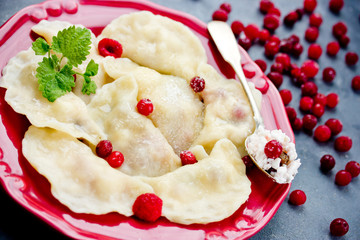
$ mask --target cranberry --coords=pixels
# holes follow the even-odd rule
[[[302,121],[303,119],[303,127],[306,131],[307,130],[311,131],[315,127],[317,123],[317,119],[314,115],[310,114],[306,114],[303,118]]]
[[[360,163],[359,163],[355,161],[350,161],[346,164],[345,169],[345,170],[349,172],[351,174],[352,178],[359,176],[360,172]]]
[[[274,7],[274,5],[272,1],[268,0],[261,0],[260,3],[260,11],[265,14],[268,13],[269,10]]]
[[[300,68],[295,68],[291,70],[292,81],[298,86],[300,86],[307,82],[308,80],[308,79],[304,72],[302,72]]]
[[[342,36],[338,38],[338,41],[340,45],[342,48],[346,48],[350,41],[350,38],[346,35],[342,35]]]
[[[132,212],[133,210],[134,215],[140,219],[150,222],[154,222],[161,216],[163,203],[162,199],[153,193],[144,193],[137,197],[132,207]]]
[[[298,13],[296,11],[292,11],[286,15],[284,19],[284,24],[291,27],[292,26],[297,22],[299,17],[298,18]]]
[[[288,39],[291,44],[293,45],[300,42],[300,39],[297,35],[293,34],[288,38]]]
[[[305,39],[309,42],[315,42],[317,39],[319,35],[319,31],[318,28],[314,27],[310,27],[306,29],[305,34]]]
[[[360,90],[360,75],[355,76],[352,80],[351,85],[351,86],[354,91],[356,91]]]
[[[334,69],[331,67],[326,67],[323,71],[323,80],[326,82],[332,82],[334,79],[336,75],[336,73],[335,69]]]
[[[265,46],[265,55],[270,58],[274,57],[279,51],[279,44],[277,42],[273,41],[269,41],[265,44],[264,48]]]
[[[235,36],[239,36],[242,31],[244,30],[244,26],[243,23],[238,20],[236,20],[232,22],[231,27],[232,30]]]
[[[242,159],[247,169],[249,169],[253,167],[254,165],[254,164],[250,156],[248,155],[247,155],[242,158]]]
[[[153,111],[154,108],[152,103],[151,100],[147,99],[141,99],[137,104],[137,109],[139,113],[145,116],[146,116],[150,115]]]
[[[336,56],[336,55],[339,51],[340,47],[339,43],[335,41],[328,43],[326,50],[327,54],[330,56]]]
[[[319,28],[323,21],[321,14],[317,13],[314,13],[310,15],[309,20],[309,25],[315,27]]]
[[[358,55],[354,52],[349,52],[347,53],[346,53],[345,57],[345,61],[348,66],[352,66],[356,64],[357,63],[359,59]]]
[[[277,72],[281,74],[283,73],[284,69],[284,68],[283,64],[279,62],[276,62],[272,64],[270,69],[272,73],[273,72]]]
[[[269,72],[267,75],[267,76],[275,86],[277,88],[279,88],[283,82],[283,78],[282,74],[281,74],[277,72]]]
[[[190,151],[186,150],[187,151],[182,151],[180,154],[180,158],[183,166],[184,165],[193,164],[198,162],[194,154]]]
[[[245,34],[252,42],[254,41],[258,38],[259,34],[260,31],[258,26],[255,24],[250,24],[246,26],[244,30]]]
[[[304,9],[303,8],[299,8],[295,10],[297,12],[299,20],[301,20],[304,14]]]
[[[314,43],[310,45],[308,49],[308,56],[309,58],[314,60],[318,60],[322,54],[322,49],[320,45],[315,43]]]
[[[297,206],[301,205],[305,203],[307,198],[305,193],[301,190],[295,190],[291,192],[289,198],[289,203],[290,203]]]
[[[270,36],[269,41],[273,41],[277,43],[279,46],[281,41],[279,37],[274,34]]]
[[[100,158],[105,158],[110,155],[113,149],[112,143],[108,140],[102,140],[97,144],[96,148],[96,152],[97,156],[102,157]]]
[[[329,140],[331,136],[331,131],[329,127],[325,125],[321,125],[317,127],[316,128],[314,132],[314,137],[317,141],[321,142],[325,142]]]
[[[324,106],[326,105],[326,96],[323,94],[318,92],[313,99],[314,99],[314,104],[318,103]]]
[[[267,142],[264,149],[265,154],[268,158],[275,159],[279,157],[282,153],[283,149],[281,144],[276,140],[272,140],[268,142]]]
[[[305,96],[300,99],[300,105],[299,103],[300,110],[305,111],[303,112],[307,112],[311,110],[313,105],[313,100],[312,98],[308,96]]]
[[[219,9],[215,11],[214,12],[212,15],[212,19],[215,20],[222,21],[226,22],[228,19],[228,12],[226,12],[226,11],[222,9]]]
[[[225,2],[220,5],[220,9],[222,9],[228,13],[230,13],[232,9],[232,7],[230,3]]]
[[[293,45],[291,52],[294,57],[299,57],[303,51],[303,46],[299,43],[297,43]]]
[[[118,168],[122,165],[124,161],[124,157],[122,153],[118,151],[113,151],[110,155],[106,157],[106,160],[110,166],[114,168]]]
[[[238,39],[238,41],[239,45],[245,49],[246,50],[251,49],[249,48],[253,45],[252,44],[251,40],[248,37],[244,36],[246,37],[242,37]]]
[[[268,14],[272,14],[276,15],[280,17],[281,16],[281,12],[278,8],[274,7],[270,9],[269,8]]]
[[[335,183],[340,186],[345,186],[349,184],[351,182],[352,178],[350,173],[345,170],[341,170],[337,172],[335,176]]]
[[[290,90],[288,89],[283,89],[279,91],[279,93],[281,97],[284,104],[284,105],[288,105],[291,102],[292,98],[292,94]]]
[[[329,93],[326,97],[326,106],[330,108],[335,108],[337,105],[339,101],[339,98],[337,94],[335,93]]]
[[[262,44],[264,44],[269,40],[270,36],[270,32],[266,29],[264,29],[260,31],[259,34],[259,42]]]
[[[308,78],[312,78],[315,77],[319,70],[319,65],[315,62],[311,60],[307,60],[305,61],[304,61],[301,67],[301,71],[305,73],[305,74]]]
[[[328,154],[324,155],[323,155],[320,160],[320,167],[323,172],[328,172],[334,168],[336,162],[334,157],[332,155]]]
[[[265,28],[272,32],[272,31],[276,30],[279,26],[280,25],[280,21],[279,16],[278,16],[274,14],[266,14],[266,15],[263,20],[263,24],[264,28]]]
[[[296,119],[297,115],[296,110],[292,107],[287,106],[285,109],[288,117],[289,121],[292,122]]]
[[[317,5],[317,1],[315,0],[304,0],[304,10],[309,13],[312,13],[315,9]]]
[[[267,68],[267,65],[265,61],[261,59],[258,59],[254,61],[260,68],[262,71],[263,72],[265,72]]]
[[[349,230],[349,226],[346,220],[345,220],[341,218],[337,218],[333,220],[330,225],[330,231],[332,235],[337,236],[341,236],[345,235],[348,231]]]
[[[301,130],[302,126],[303,126],[303,122],[302,119],[298,118],[296,118],[292,123],[291,125],[293,129],[293,130],[297,131]]]
[[[319,118],[324,114],[325,110],[325,106],[319,103],[314,103],[311,110],[312,114],[316,116],[318,118]]]
[[[275,62],[281,63],[286,71],[288,71],[290,69],[291,61],[290,56],[288,54],[284,53],[281,53],[277,54],[275,58]]]
[[[337,13],[339,13],[342,8],[344,5],[344,0],[330,0],[329,4],[329,8],[332,12]]]
[[[301,87],[301,90],[302,96],[308,96],[312,97],[316,95],[318,90],[318,89],[317,85],[313,82],[308,82],[304,83]]]
[[[337,38],[339,38],[347,33],[347,27],[345,23],[340,21],[340,22],[335,23],[333,26],[332,30],[332,34]]]
[[[107,38],[103,38],[98,44],[98,50],[100,55],[104,57],[109,56],[111,56],[115,58],[120,58],[123,52],[122,46],[118,41],[111,39]]]
[[[338,134],[342,131],[343,125],[341,121],[337,119],[329,118],[331,119],[329,119],[325,122],[325,126],[326,124],[330,129],[333,136],[337,135]]]
[[[202,92],[204,90],[205,86],[205,80],[202,78],[198,76],[197,76],[193,78],[192,78],[190,82],[190,86],[193,90],[194,92],[199,93],[197,92]]]
[[[352,146],[352,139],[350,137],[346,136],[341,136],[337,138],[336,137],[334,145],[335,149],[336,150],[340,152],[346,152],[350,150]]]
[[[291,53],[293,46],[293,44],[287,39],[283,39],[285,40],[281,40],[279,47],[280,47],[279,51],[285,53]]]

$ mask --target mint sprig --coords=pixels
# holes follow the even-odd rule
[[[80,75],[84,77],[84,81],[81,93],[89,95],[96,92],[97,86],[91,77],[96,75],[98,71],[98,65],[92,59],[88,64],[85,73],[80,73],[73,70],[74,65],[76,67],[84,61],[89,53],[91,42],[91,35],[89,29],[72,26],[57,33],[57,36],[53,36],[53,42],[51,46],[42,38],[39,38],[33,42],[32,47],[36,55],[44,55],[48,54],[48,57],[44,56],[43,60],[39,62],[39,66],[36,70],[36,77],[38,78],[39,88],[43,96],[51,102],[53,102],[59,97],[71,91],[75,84],[73,75],[76,74]],[[67,60],[66,64],[61,68],[61,63],[65,57]],[[51,50],[61,56],[60,60],[56,54],[51,54]]]

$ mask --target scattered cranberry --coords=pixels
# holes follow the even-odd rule
[[[194,92],[199,93],[197,92],[202,92],[205,88],[205,80],[202,78],[198,76],[197,76],[193,78],[192,78],[190,82],[190,86],[193,90]]]
[[[296,118],[291,124],[292,127],[294,131],[298,131],[302,129],[303,125],[303,122],[301,118]]]
[[[249,169],[253,167],[254,165],[253,161],[249,155],[247,155],[242,158],[242,159],[247,169]]]
[[[327,100],[326,105],[327,107],[331,108],[335,108],[337,105],[339,101],[339,98],[337,94],[335,93],[329,93],[326,97]]]
[[[245,34],[252,42],[254,41],[258,38],[259,34],[260,31],[258,26],[255,24],[250,24],[246,26],[244,30]]]
[[[266,15],[263,20],[263,24],[264,28],[265,28],[272,32],[276,30],[279,26],[280,25],[280,21],[279,16],[278,16],[274,14],[266,14]]]
[[[265,72],[267,68],[267,65],[265,61],[261,59],[258,59],[254,61],[259,67],[262,71],[263,72]]]
[[[134,215],[140,219],[150,222],[155,222],[161,215],[162,211],[163,201],[156,195],[152,193],[145,193],[137,197],[132,207],[132,212],[133,210]]]
[[[317,85],[313,82],[308,82],[304,83],[301,87],[301,90],[302,96],[308,96],[313,97],[317,94],[318,90],[318,89]]]
[[[194,154],[190,151],[186,150],[187,151],[182,151],[180,154],[180,158],[183,166],[184,165],[193,164],[198,162]]]
[[[265,55],[270,58],[274,57],[279,51],[279,44],[277,42],[273,41],[270,41],[270,40],[265,44],[264,48],[265,46]]]
[[[339,39],[339,38],[347,33],[347,27],[345,23],[340,21],[333,25],[332,32],[332,33],[335,37]]]
[[[259,34],[259,41],[261,44],[265,44],[269,39],[270,38],[270,34],[269,30],[265,29],[264,29],[260,31]]]
[[[328,172],[333,169],[336,163],[335,159],[332,155],[328,154],[324,155],[323,155],[320,160],[320,167],[323,172]]]
[[[284,19],[284,24],[291,27],[292,26],[298,21],[299,17],[298,18],[298,13],[296,11],[292,11],[286,15]]]
[[[360,172],[360,163],[359,163],[355,161],[350,161],[346,164],[345,169],[345,170],[349,172],[351,174],[352,178],[356,178],[355,177],[359,176]]]
[[[309,25],[315,27],[319,28],[323,21],[321,14],[317,13],[314,13],[310,15],[309,20]]]
[[[325,125],[321,125],[317,127],[316,128],[314,132],[314,137],[317,141],[321,142],[325,142],[329,140],[331,136],[331,131],[329,127]]]
[[[275,62],[280,63],[283,65],[284,69],[284,70],[288,71],[290,70],[291,60],[289,55],[285,53],[280,53],[278,54],[277,54],[275,58]]]
[[[312,13],[315,9],[317,5],[317,1],[315,0],[304,0],[304,10],[309,13]]]
[[[145,116],[146,116],[150,115],[153,111],[154,108],[152,103],[151,100],[147,99],[142,99],[138,102],[137,107],[137,109],[139,113]]]
[[[307,82],[308,82],[308,78],[303,71],[302,72],[300,68],[295,68],[291,70],[292,81],[293,81],[295,85],[300,86]]]
[[[340,186],[345,186],[349,184],[351,182],[352,178],[350,173],[344,170],[341,170],[337,172],[335,176],[335,183]]]
[[[220,5],[220,9],[222,9],[228,13],[230,13],[232,9],[232,7],[230,3],[225,2]]]
[[[274,34],[270,36],[269,41],[273,41],[277,43],[279,46],[281,41],[279,37]]]
[[[348,66],[352,66],[356,64],[357,63],[359,59],[358,55],[354,52],[349,52],[347,53],[346,53],[345,57],[345,61]]]
[[[268,14],[272,14],[276,15],[280,17],[281,16],[281,12],[278,8],[274,7],[270,9],[269,8]]]
[[[267,76],[275,86],[277,88],[279,88],[283,82],[283,78],[282,74],[281,74],[277,72],[269,72],[267,75]]]
[[[295,11],[297,12],[299,20],[301,20],[303,16],[305,13],[304,9],[302,8],[297,8]]]
[[[280,47],[279,51],[284,53],[288,53],[290,54],[292,50],[293,46],[293,44],[288,40],[290,39],[284,39],[282,40],[281,41],[279,47]]]
[[[284,67],[282,63],[278,62],[274,62],[271,66],[270,71],[273,72],[277,72],[281,74],[284,72]]]
[[[311,110],[313,105],[313,100],[312,98],[308,96],[305,96],[301,98],[300,101],[299,107],[301,111],[307,112]]]
[[[323,79],[324,81],[329,83],[333,81],[336,75],[336,73],[335,69],[334,69],[331,67],[326,67],[323,71]]]
[[[288,38],[288,39],[291,44],[293,45],[300,42],[300,39],[297,35],[293,34]]]
[[[122,153],[118,151],[113,151],[110,155],[106,157],[106,160],[110,166],[114,168],[118,168],[122,165],[124,161],[124,157]]]
[[[96,152],[97,156],[102,157],[100,158],[105,158],[110,155],[113,149],[112,143],[108,140],[102,140],[97,144],[96,148]]]
[[[343,125],[341,121],[337,119],[332,118],[328,119],[325,123],[325,125],[327,125],[330,129],[333,136],[337,135],[338,134],[342,131]]]
[[[305,193],[301,190],[295,190],[291,192],[289,198],[289,202],[294,205],[298,206],[303,204],[305,203],[307,198]]]
[[[340,152],[346,152],[350,150],[352,146],[352,139],[350,137],[346,136],[341,136],[337,138],[336,137],[334,145],[335,149],[336,150]]]
[[[309,58],[314,60],[318,60],[322,54],[322,49],[320,45],[315,43],[314,43],[310,45],[308,49],[308,56]]]
[[[326,96],[323,94],[318,92],[313,99],[314,99],[314,104],[318,103],[324,106],[326,105]]]
[[[360,75],[355,76],[352,80],[351,85],[351,86],[354,91],[359,91],[360,89]]]
[[[306,114],[303,118],[302,121],[303,119],[303,128],[306,130],[311,131],[315,127],[317,123],[317,119],[314,115],[310,114]]]
[[[283,149],[281,144],[276,140],[272,140],[268,142],[267,142],[264,149],[265,154],[268,158],[275,159],[279,157],[282,153]]]
[[[342,48],[346,48],[350,41],[350,38],[346,35],[342,35],[342,36],[338,38],[338,41],[340,45]]]
[[[316,116],[318,118],[319,118],[324,114],[325,110],[325,109],[324,105],[323,105],[319,103],[314,103],[311,110],[312,114]]]
[[[314,27],[310,27],[306,29],[305,34],[305,39],[309,42],[315,42],[317,39],[319,35],[319,31],[318,28]]]
[[[281,97],[284,104],[284,105],[288,105],[291,102],[292,98],[292,94],[290,90],[288,89],[283,89],[279,91],[279,93]]]
[[[339,43],[335,41],[331,41],[333,42],[328,43],[326,50],[326,51],[329,56],[336,56],[339,51],[340,47]]]
[[[214,12],[212,16],[212,19],[215,20],[222,21],[226,22],[228,19],[228,12],[226,12],[226,11],[222,9],[219,9],[215,11]]]
[[[285,108],[289,121],[292,122],[296,119],[297,115],[296,110],[292,107],[289,106],[285,107]]]
[[[232,30],[235,36],[239,36],[242,31],[244,30],[244,26],[243,23],[238,20],[236,20],[232,22],[231,27]]]
[[[330,233],[334,236],[341,236],[345,235],[348,231],[349,230],[349,226],[346,220],[345,220],[341,218],[337,218],[333,220],[330,225]]]
[[[319,70],[319,66],[315,61],[311,60],[307,60],[305,61],[304,61],[301,67],[301,71],[305,73],[305,74],[308,78],[312,78],[315,77]]]
[[[104,57],[109,56],[111,56],[115,58],[120,58],[123,52],[122,46],[118,41],[111,39],[107,38],[103,38],[98,44],[98,50],[100,55]]]
[[[242,37],[238,39],[238,42],[240,46],[244,48],[244,50],[246,50],[251,49],[249,48],[253,45],[252,44],[251,40],[248,37],[244,36],[246,37]]]
[[[343,8],[344,4],[344,0],[330,0],[329,4],[329,8],[332,12],[337,13],[339,13],[342,8]]]
[[[269,10],[274,7],[274,5],[272,1],[268,0],[261,0],[260,3],[260,11],[265,14],[268,13]]]
[[[297,43],[293,45],[291,52],[294,57],[299,57],[303,51],[303,46],[299,43]]]

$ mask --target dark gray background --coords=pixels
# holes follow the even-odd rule
[[[354,51],[360,54],[360,24],[359,20],[360,0],[345,0],[345,5],[339,15],[331,13],[328,8],[328,0],[318,0],[318,5],[315,11],[322,14],[324,21],[320,28],[320,36],[317,41],[325,50],[327,43],[334,40],[331,34],[331,27],[336,22],[342,20],[348,25],[348,35],[351,41],[347,49],[341,49],[335,58],[330,58],[324,53],[319,61],[320,71],[315,80],[319,87],[319,91],[325,94],[332,92],[338,93],[340,97],[340,102],[336,109],[326,111],[320,121],[321,125],[329,118],[339,118],[344,126],[341,135],[349,135],[353,140],[353,147],[348,153],[338,153],[333,148],[333,138],[328,143],[320,144],[313,140],[311,136],[302,132],[295,132],[298,154],[302,161],[300,172],[293,182],[291,190],[302,189],[307,195],[307,202],[302,206],[296,207],[288,204],[288,196],[270,222],[256,235],[251,239],[339,239],[329,234],[329,225],[332,220],[339,217],[347,219],[351,229],[342,239],[360,239],[360,178],[355,178],[348,186],[340,187],[334,184],[335,173],[344,168],[346,163],[351,160],[360,161],[360,110],[360,93],[355,93],[350,86],[351,80],[356,74],[360,76],[360,62],[354,67],[347,67],[344,61],[346,51]],[[26,211],[11,199],[0,186],[0,239],[21,239],[29,236],[39,239],[66,239],[66,237],[51,228],[36,217]],[[215,0],[152,0],[156,3],[191,14],[205,22],[210,21],[212,12],[217,9],[223,1]],[[263,15],[258,11],[259,0],[227,0],[232,4],[233,10],[229,17],[229,23],[236,19],[241,20],[244,24],[255,23],[262,28]],[[304,32],[308,25],[309,20],[307,15],[291,29],[281,26],[275,33],[281,38],[289,37],[293,32],[299,36],[304,47],[304,51],[300,58],[291,60],[300,65],[306,59],[308,43],[304,39]],[[19,10],[31,4],[42,2],[41,0],[14,0],[10,1],[0,0],[0,25]],[[325,154],[332,154],[338,163],[330,174],[323,174],[319,169],[319,159]],[[274,0],[275,5],[282,11],[282,18],[290,11],[302,6],[303,0]],[[288,77],[285,77],[281,88],[290,88],[293,93],[293,99],[290,105],[296,108],[299,116],[303,115],[298,109],[298,104],[300,97],[300,89],[292,85]],[[333,66],[337,72],[337,76],[332,84],[326,84],[322,81],[321,72],[326,66]],[[249,54],[254,60],[260,58],[265,59],[263,47],[258,45],[249,49]],[[272,62],[267,59],[268,67],[267,73]]]

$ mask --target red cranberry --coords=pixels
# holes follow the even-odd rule
[[[266,29],[264,29],[260,31],[259,34],[259,42],[262,44],[264,44],[269,40],[270,36],[270,32]]]
[[[359,163],[355,161],[350,161],[346,164],[345,169],[345,170],[349,172],[351,174],[352,178],[356,178],[355,177],[359,176],[360,172],[360,163]]]
[[[250,156],[248,155],[247,155],[242,158],[242,159],[247,169],[249,169],[253,167],[254,165],[254,164]]]
[[[230,3],[225,2],[220,5],[220,9],[222,9],[228,13],[230,13],[232,9],[232,7]]]
[[[286,71],[288,71],[290,69],[291,61],[290,56],[288,54],[284,53],[280,53],[278,54],[277,54],[275,58],[275,62],[282,63],[283,66]]]
[[[105,158],[110,155],[113,149],[112,143],[108,140],[102,140],[97,144],[96,148],[96,152],[97,156],[102,157],[100,158]]]
[[[283,149],[281,144],[276,140],[272,140],[268,142],[267,142],[264,149],[265,154],[268,158],[275,159],[279,157],[282,153]]]
[[[340,47],[339,43],[335,41],[328,43],[326,51],[329,56],[336,56],[336,55],[339,51]]]
[[[238,39],[238,42],[240,46],[244,48],[244,50],[248,50],[252,45],[252,44],[251,40],[248,37],[244,36],[246,37],[242,37]]]
[[[308,96],[312,97],[316,95],[318,90],[318,89],[317,85],[313,82],[308,82],[304,83],[301,87],[301,90],[302,96]]]
[[[312,13],[315,9],[317,5],[317,1],[315,0],[304,0],[304,10],[309,13]]]
[[[204,90],[205,86],[205,80],[202,78],[198,76],[197,76],[193,78],[192,78],[190,82],[190,86],[193,90],[194,92],[199,93],[197,92],[202,92]]]
[[[246,26],[244,30],[245,34],[252,42],[254,41],[258,38],[259,34],[260,31],[258,26],[255,24],[250,24]]]
[[[325,125],[321,125],[317,127],[316,128],[314,132],[314,137],[317,141],[321,142],[325,142],[329,140],[331,136],[331,131],[329,127]]]
[[[350,41],[350,38],[346,35],[342,35],[342,36],[338,38],[338,41],[340,45],[342,48],[346,48]]]
[[[124,161],[124,157],[122,153],[118,151],[113,151],[110,155],[106,157],[106,160],[110,166],[114,168],[118,168],[122,165]]]
[[[305,73],[305,74],[308,78],[312,78],[315,77],[319,70],[319,65],[315,62],[311,60],[307,60],[305,61],[304,61],[301,67],[301,71]]]
[[[300,39],[297,35],[293,34],[288,38],[288,39],[291,44],[293,45],[300,42]]]
[[[313,99],[314,99],[314,104],[318,103],[324,106],[326,105],[326,96],[323,94],[318,92]]]
[[[345,61],[348,66],[352,66],[356,64],[357,63],[359,59],[358,55],[354,52],[349,52],[347,53],[346,53],[345,57]]]
[[[306,131],[307,130],[311,131],[315,127],[317,123],[317,119],[314,115],[310,114],[306,114],[303,118],[302,121],[303,119],[303,127]]]
[[[334,157],[332,155],[328,154],[324,155],[323,155],[320,160],[320,167],[323,172],[328,172],[334,168],[336,162]]]
[[[335,149],[336,150],[340,152],[346,152],[350,150],[352,146],[352,139],[350,137],[346,136],[341,136],[337,138],[336,137],[334,145]]]
[[[139,113],[145,116],[146,116],[150,115],[153,111],[154,108],[152,103],[151,100],[147,99],[142,99],[138,102],[137,107],[137,109]]]
[[[115,58],[120,58],[123,52],[122,46],[118,41],[111,39],[107,38],[103,38],[98,44],[98,50],[100,55],[104,57],[109,56],[111,56]]]
[[[281,41],[279,37],[274,34],[270,36],[269,41],[273,41],[277,43],[279,46]]]
[[[271,7],[273,8],[269,9],[268,14],[272,14],[276,15],[280,17],[281,15],[281,11],[277,8],[275,7]]]
[[[299,17],[298,18],[298,13],[296,11],[292,11],[286,15],[284,19],[284,24],[291,27],[292,26],[297,22]]]
[[[279,88],[283,82],[283,78],[282,74],[281,74],[277,72],[269,72],[267,75],[267,76],[275,86],[277,88]]]
[[[264,48],[265,46],[265,55],[270,58],[274,57],[279,51],[279,44],[277,42],[273,41],[269,41],[265,44]]]
[[[274,7],[274,5],[272,1],[268,0],[261,0],[260,3],[260,11],[265,14],[268,13],[269,10]]]
[[[144,193],[137,197],[132,207],[132,210],[135,216],[139,218],[148,222],[155,222],[161,216],[163,203],[162,199],[153,193]]]
[[[333,220],[330,225],[330,231],[333,236],[341,236],[345,235],[348,231],[349,230],[349,226],[346,220],[345,220],[341,218],[337,218]]]
[[[308,56],[310,59],[317,60],[319,59],[322,53],[322,49],[320,45],[315,43],[314,43],[310,45],[308,49]]]
[[[291,102],[292,98],[292,94],[290,90],[288,89],[283,89],[279,91],[279,93],[281,97],[284,104],[284,105],[288,105]]]
[[[183,166],[184,165],[193,164],[198,162],[194,154],[190,151],[186,150],[187,151],[182,151],[180,154],[180,158]]]
[[[244,30],[244,26],[242,22],[238,20],[236,20],[232,22],[231,27],[232,30],[235,36],[239,36],[242,31]]]
[[[297,12],[299,20],[301,20],[305,12],[303,8],[297,8],[295,11]]]
[[[339,13],[342,8],[344,5],[344,0],[330,0],[329,4],[329,8],[332,12],[337,13]]]
[[[319,31],[318,28],[314,27],[310,27],[306,29],[305,34],[305,39],[309,42],[315,42],[317,39],[319,35]]]
[[[295,190],[291,192],[289,198],[289,203],[290,203],[297,206],[301,205],[305,203],[307,198],[306,199],[306,194],[301,190]]]
[[[274,14],[266,14],[266,15],[263,20],[263,24],[264,28],[265,28],[272,32],[278,28],[280,24],[280,20],[278,16]]]
[[[336,73],[335,69],[334,69],[331,67],[326,67],[323,71],[323,80],[326,82],[332,82],[334,79],[336,75]]]
[[[288,39],[285,39],[281,40],[279,47],[280,47],[279,51],[285,53],[291,53],[293,46],[293,45]]]
[[[351,85],[351,86],[354,91],[359,91],[360,89],[360,75],[355,76],[352,80]]]
[[[292,107],[289,106],[285,107],[285,108],[289,121],[292,122],[296,119],[297,115],[296,110]]]
[[[333,35],[337,38],[339,38],[347,33],[347,27],[345,23],[340,21],[333,25],[332,32]]]
[[[317,13],[312,13],[314,14],[311,14],[309,18],[309,22],[310,26],[311,26],[319,28],[323,21],[321,14]]]
[[[307,112],[311,110],[313,105],[313,100],[312,98],[308,96],[305,96],[300,99],[300,105],[299,103],[300,110],[305,111],[303,112]]]
[[[226,22],[228,19],[228,12],[226,12],[226,11],[222,9],[219,9],[215,11],[214,12],[212,16],[212,19],[215,20],[222,21]]]
[[[262,71],[263,72],[265,72],[267,68],[267,65],[265,61],[261,59],[258,59],[254,61],[260,68]]]
[[[335,108],[337,105],[339,101],[339,98],[337,94],[335,93],[329,93],[326,97],[327,100],[326,105],[327,107],[331,108]]]
[[[318,103],[314,103],[311,110],[312,114],[314,115],[318,118],[319,118],[324,114],[325,110],[325,109],[324,105]]]
[[[284,68],[283,64],[279,62],[276,62],[272,64],[270,69],[272,73],[273,72],[277,72],[281,74],[284,72]]]
[[[333,136],[337,135],[338,134],[342,131],[343,125],[341,121],[337,119],[332,118],[328,119],[325,123],[325,125],[327,125],[330,129]]]
[[[305,75],[306,74],[299,69],[301,68],[295,68],[291,70],[292,81],[293,81],[295,85],[300,86],[307,82],[308,81],[308,77]]]
[[[303,51],[303,46],[299,43],[297,43],[293,45],[291,52],[294,57],[299,57]]]
[[[340,186],[345,186],[349,184],[351,182],[352,178],[350,173],[344,170],[341,170],[337,172],[335,176],[335,183]]]
[[[302,126],[303,126],[303,122],[302,119],[298,118],[296,118],[292,123],[291,125],[294,131],[298,131],[301,130]]]

